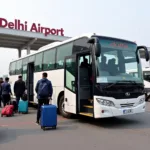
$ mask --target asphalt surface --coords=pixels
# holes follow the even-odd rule
[[[79,117],[72,119],[65,119],[58,115],[58,126],[56,130],[50,130],[44,131],[40,129],[40,127],[35,124],[36,112],[35,108],[30,108],[29,114],[25,115],[21,114],[17,114],[13,117],[6,117],[0,118],[0,150],[51,150],[96,150],[150,150],[150,101],[147,104],[147,110],[145,113],[141,114],[123,117],[107,119],[103,119],[95,120],[87,118],[83,118]]]

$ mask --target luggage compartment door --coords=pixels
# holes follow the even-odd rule
[[[76,83],[77,78],[76,80],[77,75],[75,74],[77,74],[76,63],[77,65],[76,60],[76,56],[68,56],[70,57],[66,57],[65,60],[64,78],[64,88],[65,86],[64,93],[65,91],[64,96],[64,111],[71,113],[76,114],[77,106],[77,98],[76,100],[77,96],[76,97],[77,90],[76,85],[77,81]]]

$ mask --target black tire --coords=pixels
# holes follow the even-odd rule
[[[59,109],[58,107],[60,114],[61,115],[66,118],[70,118],[71,116],[71,114],[66,112],[63,110],[64,100],[64,95],[62,96],[61,97],[59,101],[59,107],[58,105]]]
[[[43,129],[44,132],[46,130],[44,126]]]
[[[1,116],[2,117],[3,117],[2,113]]]
[[[150,95],[147,95],[146,100],[145,98],[146,103],[150,98]]]
[[[56,129],[56,126],[53,126],[52,129]]]

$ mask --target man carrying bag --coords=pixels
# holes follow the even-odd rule
[[[37,118],[37,119],[36,123],[39,124],[39,122],[41,115],[41,107],[44,103],[44,105],[48,105],[53,93],[53,90],[51,80],[50,82],[47,78],[47,73],[43,73],[42,75],[42,79],[38,81],[36,86],[35,90],[37,94],[38,102]]]

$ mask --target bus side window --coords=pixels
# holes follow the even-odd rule
[[[23,82],[24,80],[26,84],[27,78],[27,65],[24,65],[23,68]]]
[[[18,60],[16,64],[16,74],[22,74],[22,60]]]
[[[48,50],[44,52],[43,61],[43,69],[44,71],[49,70],[55,69],[55,55],[56,49],[52,49]]]
[[[72,51],[73,43],[72,42],[67,44],[66,44],[58,47],[57,49],[56,64],[56,68],[58,69],[62,69],[64,66],[64,60],[66,56],[68,56],[72,55]]]
[[[75,92],[75,85],[74,87],[73,83],[75,80],[75,74],[76,70],[75,65],[76,63],[74,58],[70,58],[66,60],[66,71],[65,69],[66,73],[66,79],[65,86],[72,91]]]
[[[43,56],[43,52],[36,54],[35,62],[34,66],[35,70],[35,72],[39,72],[42,71],[42,62]]]
[[[15,75],[16,73],[16,62],[12,62],[10,65],[10,75]]]

